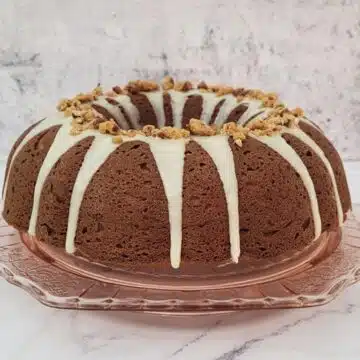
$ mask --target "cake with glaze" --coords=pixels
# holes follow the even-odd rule
[[[338,152],[317,125],[306,118],[300,109],[289,110],[275,94],[254,90],[175,81],[168,76],[161,85],[147,81],[131,81],[124,87],[116,86],[106,94],[99,87],[90,92],[60,101],[56,113],[30,126],[14,144],[8,159],[3,191],[4,204],[3,216],[10,225],[53,247],[95,263],[117,268],[158,268],[175,271],[194,264],[208,264],[214,269],[224,265],[241,266],[241,259],[273,259],[294,250],[301,251],[325,233],[340,229],[351,206],[351,202],[343,165]]]

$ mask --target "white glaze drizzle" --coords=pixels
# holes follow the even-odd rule
[[[252,117],[260,112],[262,108],[262,101],[258,100],[245,100],[240,103],[242,103],[248,105],[248,107],[244,114],[241,116],[238,122],[238,123],[242,124]]]
[[[240,103],[235,96],[231,94],[227,94],[222,97],[219,97],[219,101],[223,99],[225,99],[225,101],[220,108],[220,109],[215,119],[214,123],[219,126],[223,124],[232,110],[236,107],[240,105]]]
[[[189,96],[195,94],[199,94],[199,90],[192,90],[185,92],[171,90],[168,92],[171,98],[172,109],[173,119],[173,126],[177,128],[181,128],[182,126],[182,118],[184,106],[188,97]]]
[[[138,135],[134,137],[123,137],[124,142],[139,140],[148,144],[155,160],[164,188],[168,203],[171,245],[170,243],[170,259],[172,267],[177,268],[180,266],[181,256],[182,232],[182,197],[183,175],[185,144],[185,140],[166,140]],[[84,194],[93,176],[96,172],[118,145],[113,144],[110,137],[98,133],[85,157],[76,179],[71,199],[66,240],[66,251],[72,254],[75,250],[75,239],[79,213]]]
[[[208,92],[200,93],[201,94],[203,98],[202,111],[200,119],[206,123],[208,124],[209,123],[214,110],[216,106],[221,100],[222,98],[218,97],[215,93]]]
[[[139,121],[140,117],[140,114],[138,108],[132,103],[131,98],[127,95],[119,95],[113,98],[115,99],[123,108],[127,114],[131,122],[133,129],[139,129],[140,127]]]
[[[294,136],[311,148],[318,156],[324,164],[330,176],[336,202],[339,224],[341,227],[343,224],[343,212],[340,198],[338,188],[333,170],[331,165],[321,148],[304,132],[299,128],[289,128],[283,130],[283,133],[288,133]]]
[[[34,191],[32,212],[31,215],[28,232],[31,235],[35,235],[36,225],[40,199],[41,194],[45,181],[53,167],[63,154],[73,146],[81,140],[96,133],[96,131],[83,131],[80,135],[74,136],[69,135],[70,130],[72,126],[71,121],[63,119],[63,124],[57,133],[52,144],[49,149],[41,167],[37,178],[35,187]]]
[[[163,94],[165,94],[161,91],[154,91],[152,92],[144,92],[144,94],[148,99],[152,106],[156,115],[157,121],[157,127],[161,128],[165,126],[165,116],[164,109]]]
[[[170,248],[170,254],[171,266],[174,268],[179,268],[181,259],[182,235],[182,201],[184,158],[186,141],[184,139],[176,140],[169,140],[147,137],[142,137],[142,141],[147,142],[154,157],[160,175],[163,183],[164,189],[168,202],[168,206],[170,229],[170,237],[171,241]]]
[[[105,97],[101,97],[97,99],[99,100],[94,101],[94,104],[96,104],[106,109],[113,117],[115,121],[117,121],[121,128],[122,129],[128,130],[129,128],[128,124],[122,112],[118,106],[110,104],[108,101],[106,101]]]
[[[318,202],[313,182],[309,173],[306,167],[300,157],[295,151],[280,135],[266,136],[259,136],[249,135],[252,137],[267,145],[281,155],[294,169],[299,175],[302,180],[307,191],[309,196],[312,212],[314,224],[315,236],[315,240],[319,237],[321,233],[321,219],[318,204]]]
[[[119,145],[113,143],[111,137],[102,135],[97,133],[89,149],[86,153],[82,164],[77,175],[71,197],[68,220],[65,249],[69,253],[74,253],[75,249],[75,239],[80,209],[85,192],[93,176],[108,157]]]
[[[32,129],[23,139],[17,147],[13,154],[9,167],[9,170],[5,182],[3,194],[6,196],[6,194],[10,172],[10,170],[16,157],[21,150],[28,142],[30,140],[39,134],[43,131],[50,128],[50,127],[58,125],[63,124],[65,119],[63,115],[58,113],[54,116],[48,117],[43,120]]]
[[[240,255],[240,229],[239,220],[238,197],[238,186],[233,157],[233,153],[228,141],[228,137],[219,135],[220,136],[206,137],[197,136],[192,138],[195,141],[207,152],[212,159],[216,167],[223,185],[227,206],[229,222],[229,230],[231,257],[233,262],[237,263]]]

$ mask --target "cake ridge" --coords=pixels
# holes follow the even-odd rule
[[[92,135],[92,133],[84,132],[78,136],[76,136],[69,138],[69,132],[71,125],[70,121],[63,123],[56,135],[54,140],[51,145],[47,153],[44,161],[40,169],[36,182],[33,199],[33,206],[30,219],[28,233],[34,236],[36,235],[36,225],[40,199],[42,190],[46,179],[53,167],[64,153],[81,140],[88,137]]]
[[[321,232],[321,220],[318,203],[317,197],[314,186],[313,181],[305,165],[298,154],[296,152],[279,134],[275,136],[262,136],[255,138],[274,150],[284,158],[295,170],[300,176],[307,191],[310,200],[313,218],[315,229],[315,233],[314,240],[320,236]],[[252,137],[254,135],[249,135]]]
[[[9,167],[9,171],[6,178],[5,179],[3,192],[3,196],[7,195],[6,194],[7,189],[8,185],[8,179],[10,172],[10,170],[16,157],[26,143],[31,139],[43,131],[48,129],[53,126],[57,125],[61,125],[64,123],[64,119],[62,115],[58,114],[57,116],[52,117],[48,117],[39,122],[38,123],[23,139],[15,150],[11,159]]]
[[[338,216],[339,226],[343,226],[343,218],[344,216],[337,185],[333,170],[330,163],[321,149],[306,133],[299,128],[292,129],[284,129],[282,133],[288,133],[294,136],[307,145],[314,151],[324,164],[329,174],[332,184],[336,203]]]
[[[69,253],[75,253],[75,240],[80,208],[85,192],[93,176],[107,158],[117,147],[108,137],[104,137],[96,133],[93,141],[90,147],[86,153],[83,161],[77,174],[70,200],[70,206],[69,210],[67,231],[66,233],[65,250]]]

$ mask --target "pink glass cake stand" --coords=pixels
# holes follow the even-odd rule
[[[0,219],[0,275],[10,283],[23,289],[43,304],[53,307],[71,309],[92,309],[138,311],[177,315],[213,313],[236,310],[269,308],[291,308],[321,305],[330,301],[347,287],[360,280],[360,223],[355,214],[360,212],[360,207],[355,207],[353,214],[349,215],[342,232],[342,240],[339,246],[340,233],[330,233],[322,238],[317,246],[309,249],[292,263],[268,268],[261,274],[241,274],[227,282],[223,279],[193,283],[192,286],[183,281],[174,286],[148,281],[136,274],[126,274],[118,273],[85,264],[76,260],[69,261],[65,258],[46,251],[40,243],[25,234],[20,234]]]

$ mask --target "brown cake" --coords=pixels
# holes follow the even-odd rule
[[[149,81],[135,81],[122,88],[118,86],[106,94],[98,87],[92,92],[61,101],[55,115],[44,119],[28,128],[15,143],[9,156],[3,193],[4,201],[3,215],[8,223],[46,243],[96,263],[118,268],[155,267],[160,264],[163,269],[181,268],[194,264],[210,264],[215,268],[228,263],[237,264],[243,257],[256,259],[275,258],[290,251],[304,249],[324,232],[337,231],[342,225],[351,206],[350,197],[342,162],[336,150],[320,129],[305,117],[300,109],[290,110],[278,101],[277,96],[259,91],[207,85],[203,82],[196,86],[189,82],[176,82],[167,77],[161,87]]]

